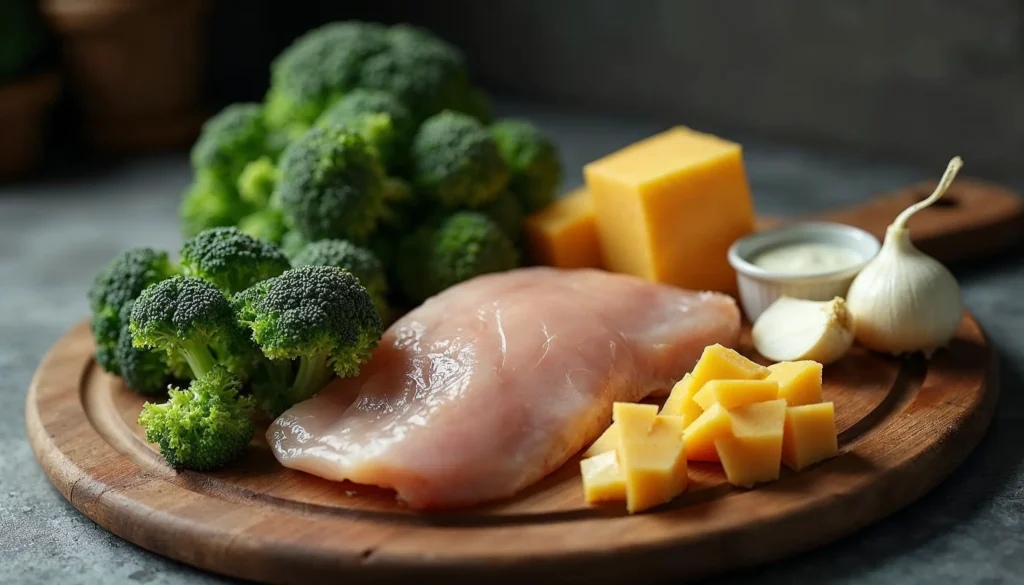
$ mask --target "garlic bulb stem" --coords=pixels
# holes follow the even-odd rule
[[[954,180],[957,174],[964,164],[960,156],[955,156],[949,163],[946,170],[932,194],[925,199],[912,205],[900,213],[888,229],[905,229],[907,223],[911,217],[919,211],[930,206],[940,199],[945,193]]]

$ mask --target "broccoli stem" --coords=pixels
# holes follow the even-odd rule
[[[314,354],[314,355],[300,358],[298,371],[291,389],[291,393],[296,402],[309,398],[323,387],[332,375],[327,363],[329,357],[325,354]]]
[[[182,344],[182,352],[193,374],[196,379],[203,377],[212,370],[217,363],[206,344],[191,341],[187,341]]]

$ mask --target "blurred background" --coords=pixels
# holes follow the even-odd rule
[[[188,147],[204,117],[232,101],[261,100],[267,88],[269,62],[299,34],[327,21],[352,18],[422,24],[465,50],[475,80],[494,95],[609,115],[631,116],[886,157],[905,162],[940,165],[955,151],[964,156],[972,172],[1012,178],[1024,141],[1024,17],[1020,0],[911,0],[724,2],[689,0],[582,0],[450,1],[89,0],[0,0],[0,159],[6,177],[23,176],[40,155],[49,173],[82,162],[89,153],[128,154],[142,150]]]

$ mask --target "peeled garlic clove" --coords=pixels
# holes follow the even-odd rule
[[[823,364],[835,362],[846,354],[854,340],[853,323],[845,302],[842,298],[837,297],[830,301],[823,302],[781,297],[765,310],[754,323],[752,334],[754,345],[760,354],[773,361],[813,360]]]

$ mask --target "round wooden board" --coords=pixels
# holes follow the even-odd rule
[[[583,501],[576,460],[513,499],[493,505],[455,512],[423,514],[401,509],[390,492],[346,483],[334,483],[278,466],[260,433],[242,460],[218,473],[172,472],[146,441],[135,421],[143,401],[93,364],[93,344],[84,322],[64,336],[41,363],[29,392],[26,409],[28,436],[38,459],[53,483],[76,508],[108,530],[146,549],[210,571],[269,583],[406,582],[435,578],[458,583],[645,582],[696,577],[797,553],[846,535],[900,508],[928,491],[950,473],[979,442],[992,416],[997,397],[994,354],[975,321],[966,315],[955,343],[930,361],[889,359],[858,349],[825,371],[825,399],[835,401],[841,455],[797,474],[784,470],[781,480],[746,491],[729,487],[718,465],[691,463],[689,491],[670,504],[630,517],[621,506],[590,508]]]

